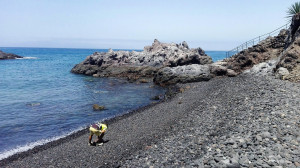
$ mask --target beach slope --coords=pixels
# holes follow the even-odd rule
[[[273,79],[273,77],[260,77],[249,74],[243,74],[233,78],[215,78],[210,81],[186,84],[179,84],[181,92],[171,99],[136,111],[130,114],[109,121],[108,131],[104,138],[109,141],[102,146],[96,147],[88,146],[88,131],[86,130],[66,138],[4,160],[0,161],[0,167],[135,167],[164,167],[168,166],[177,167],[186,166],[207,167],[246,166],[263,167],[267,166],[272,167],[277,165],[291,167],[299,165],[299,142],[300,84]]]

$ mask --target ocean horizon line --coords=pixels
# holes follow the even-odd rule
[[[134,48],[130,49],[119,48],[121,49],[117,48],[84,48],[68,47],[6,47],[0,46],[0,48],[12,48],[10,49],[17,48],[25,48],[40,49],[81,49],[85,50],[83,49],[98,50],[106,50],[110,49],[115,50],[130,50],[143,51],[143,49],[138,49]],[[216,50],[211,49],[207,50],[204,49],[205,52],[217,51],[218,52],[227,52],[227,50],[222,50],[214,49]]]

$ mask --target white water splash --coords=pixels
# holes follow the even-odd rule
[[[22,58],[15,58],[18,59],[39,59],[36,57],[24,57]]]
[[[0,160],[7,158],[15,154],[27,151],[34,148],[34,147],[38,146],[43,145],[52,141],[54,141],[65,137],[82,130],[86,128],[87,127],[79,127],[79,128],[68,133],[63,135],[54,137],[52,138],[39,140],[39,141],[26,144],[22,146],[18,146],[13,149],[4,151],[0,153]]]

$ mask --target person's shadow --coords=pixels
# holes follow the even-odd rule
[[[103,140],[102,143],[106,143],[110,141],[108,140]]]
[[[100,146],[110,141],[108,140],[103,140],[103,141],[96,143],[93,144],[93,146]]]

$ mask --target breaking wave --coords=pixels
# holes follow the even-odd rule
[[[18,59],[37,59],[37,57],[24,57],[22,58],[15,58]]]
[[[0,160],[7,158],[15,154],[27,151],[34,148],[34,147],[38,146],[43,145],[50,142],[63,138],[77,132],[82,130],[86,128],[87,127],[81,127],[77,129],[63,135],[54,137],[48,139],[44,139],[34,142],[19,146],[16,147],[12,149],[4,151],[0,153]]]

